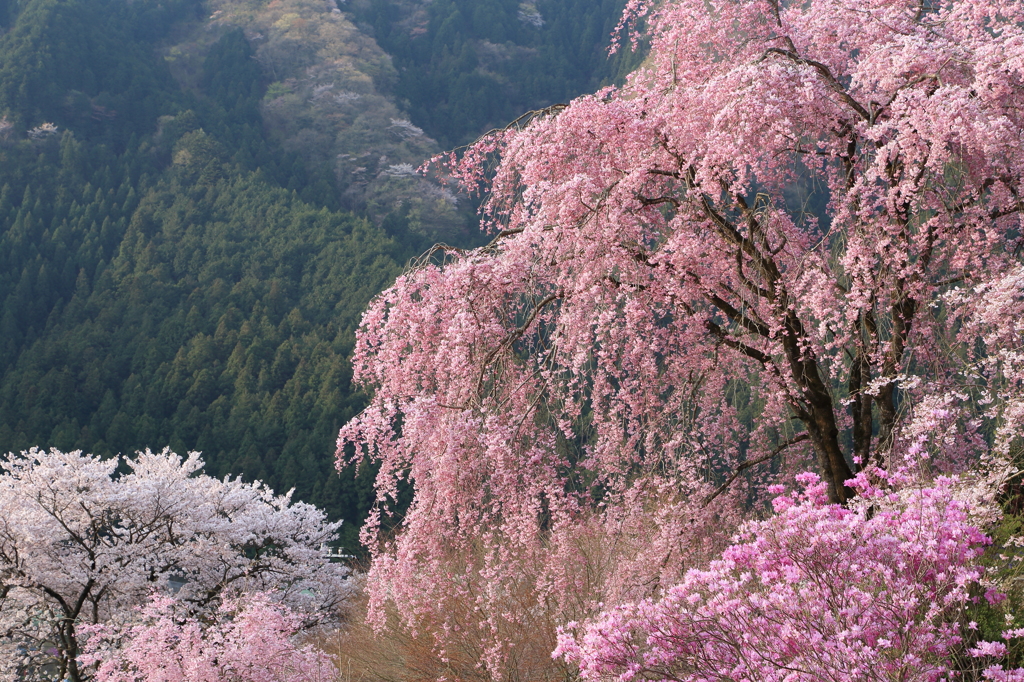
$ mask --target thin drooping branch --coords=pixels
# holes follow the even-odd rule
[[[482,362],[477,382],[476,391],[479,398],[483,396],[483,385],[487,369],[499,352],[512,346],[517,340],[521,338],[532,325],[539,313],[547,306],[562,296],[558,293],[551,293],[536,304],[527,317],[523,324],[514,330],[503,339],[501,343],[489,352]]]
[[[795,444],[809,439],[809,434],[805,432],[792,437],[775,448],[767,454],[753,460],[748,460],[738,465],[729,478],[704,500],[703,504],[706,505],[727,490],[728,488],[742,472],[757,465],[768,461],[776,457],[787,448]]]

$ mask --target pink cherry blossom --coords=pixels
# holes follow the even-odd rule
[[[651,3],[628,2],[624,23],[650,40],[650,56],[625,84],[531,115],[445,161],[449,176],[484,194],[483,220],[494,241],[477,250],[437,247],[371,304],[362,321],[355,350],[355,380],[372,392],[370,407],[340,431],[338,455],[379,461],[378,504],[362,535],[375,557],[368,579],[373,618],[393,603],[409,627],[435,623],[439,649],[460,644],[468,626],[453,617],[455,601],[472,603],[484,669],[497,678],[515,656],[513,632],[545,619],[584,621],[609,605],[653,597],[714,552],[769,485],[812,466],[832,503],[849,503],[855,492],[845,483],[865,471],[898,487],[911,475],[961,472],[989,451],[983,419],[1002,419],[1007,442],[1024,404],[994,393],[992,411],[964,409],[981,383],[965,375],[966,349],[990,332],[954,325],[953,291],[977,297],[979,319],[991,320],[978,286],[1016,306],[1024,166],[1024,5],[1017,0],[805,0],[673,0]],[[412,487],[413,502],[394,533],[383,517],[405,483]],[[997,333],[986,352],[1005,368],[1016,362]],[[585,537],[604,547],[626,548],[612,558],[581,550]]]
[[[303,618],[261,593],[252,593],[239,600],[225,600],[218,610],[202,621],[186,615],[190,611],[168,596],[154,597],[141,613],[142,622],[125,628],[93,627],[82,659],[85,664],[98,663],[95,681],[102,682],[323,682],[336,679],[336,671],[330,658],[308,646],[297,646],[292,640],[301,627]]]

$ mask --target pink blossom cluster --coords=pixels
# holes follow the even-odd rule
[[[95,682],[317,682],[337,679],[331,658],[309,646],[298,646],[292,641],[302,625],[302,618],[267,594],[256,592],[237,600],[225,600],[211,618],[201,621],[189,615],[174,598],[155,595],[141,611],[141,623],[122,628],[98,625],[88,629],[90,637],[80,660],[83,665],[96,665]]]
[[[970,288],[962,287],[949,292],[945,298],[953,313],[952,322],[958,326],[959,354],[965,359],[961,371],[965,381],[978,395],[979,412],[997,424],[994,450],[1004,456],[1008,455],[1024,424],[1024,268],[1017,263],[1004,270],[992,272],[989,277]]]
[[[884,494],[859,481],[871,502],[853,509],[827,504],[825,486],[813,475],[805,475],[803,492],[778,496],[774,501],[775,516],[746,524],[732,545],[705,570],[693,570],[661,597],[622,605],[587,624],[570,626],[561,635],[557,653],[578,663],[584,680],[715,680],[817,682],[821,680],[933,682],[951,676],[951,658],[965,643],[958,621],[979,592],[978,583],[983,573],[975,561],[989,540],[970,521],[964,504],[956,500],[951,479],[940,479],[907,495]],[[980,643],[975,655],[998,655],[999,643]]]

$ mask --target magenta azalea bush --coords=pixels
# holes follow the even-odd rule
[[[561,635],[557,653],[578,664],[585,680],[633,680],[819,682],[823,680],[931,682],[949,677],[952,655],[966,647],[961,624],[966,608],[979,597],[982,572],[976,561],[989,539],[972,524],[965,504],[954,497],[951,480],[940,478],[928,487],[889,494],[859,483],[865,499],[853,509],[827,503],[825,484],[812,474],[803,475],[804,491],[775,498],[775,516],[745,525],[732,546],[705,570],[693,570],[661,597],[619,606],[586,625],[571,624]]]

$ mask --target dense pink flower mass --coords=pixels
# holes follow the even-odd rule
[[[210,622],[203,623],[175,612],[175,600],[168,597],[155,597],[142,613],[143,622],[120,631],[102,627],[94,628],[84,661],[99,663],[95,679],[99,682],[316,682],[334,680],[336,672],[329,657],[308,647],[298,647],[291,641],[301,626],[301,618],[259,593],[247,595],[243,602],[225,600]]]
[[[746,525],[735,543],[706,570],[692,570],[662,597],[620,606],[576,633],[562,633],[559,653],[579,663],[585,680],[674,680],[693,682],[709,680],[815,682],[830,680],[873,682],[878,680],[935,681],[949,676],[950,651],[963,643],[957,620],[970,602],[970,590],[983,574],[974,562],[987,540],[968,519],[963,503],[954,500],[948,479],[901,497],[875,494],[874,507],[862,504],[856,511],[827,503],[823,484],[806,480],[806,492],[775,498],[776,516]]]
[[[649,4],[634,0],[625,17],[651,40],[650,58],[625,84],[533,116],[525,126],[491,135],[448,164],[453,176],[476,188],[497,158],[483,211],[494,242],[474,251],[440,248],[375,301],[365,314],[356,347],[355,379],[375,392],[370,407],[340,432],[339,454],[352,447],[382,463],[377,483],[381,509],[407,478],[415,495],[398,533],[385,538],[374,515],[363,533],[376,557],[369,578],[373,614],[393,602],[409,624],[435,622],[442,650],[468,628],[485,633],[484,665],[497,677],[512,653],[507,625],[531,623],[540,611],[568,620],[660,592],[724,541],[747,503],[775,476],[811,466],[820,474],[828,501],[845,504],[855,493],[843,483],[870,466],[960,470],[990,447],[978,420],[994,416],[1018,423],[1021,408],[1011,400],[970,416],[957,407],[968,388],[1003,402],[990,374],[1017,366],[996,333],[982,358],[973,354],[981,327],[951,324],[966,298],[984,327],[986,290],[1018,302],[1024,155],[1024,4],[1016,0],[678,0]],[[449,617],[452,594],[475,605],[480,620],[470,625]],[[921,434],[942,430],[948,443],[926,453]],[[508,606],[526,583],[533,592],[531,606]],[[622,550],[610,556],[586,550],[595,544]]]

